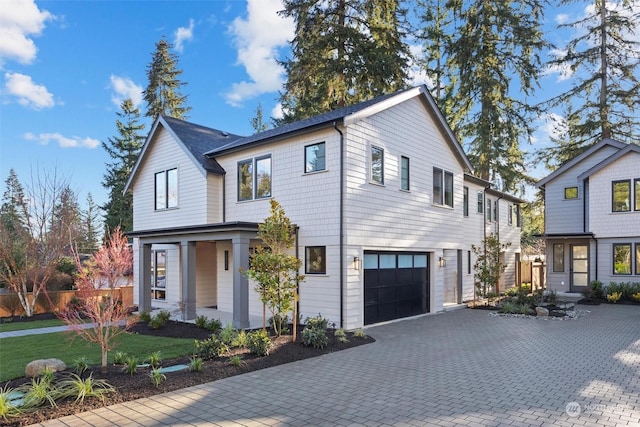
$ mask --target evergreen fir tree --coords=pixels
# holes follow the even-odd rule
[[[98,222],[100,214],[100,208],[94,201],[91,193],[89,193],[86,200],[87,209],[81,212],[82,231],[83,233],[78,242],[77,246],[79,253],[93,253],[98,249],[100,233],[98,227]]]
[[[108,143],[102,142],[102,146],[114,161],[107,164],[107,172],[103,177],[102,186],[109,190],[109,200],[102,208],[105,212],[105,232],[110,233],[118,227],[124,230],[131,230],[133,225],[133,198],[131,193],[123,194],[124,188],[145,140],[145,136],[140,133],[144,128],[144,124],[139,123],[140,112],[131,99],[125,99],[121,105],[121,112],[117,112],[116,126],[118,135],[108,139]]]
[[[81,213],[76,193],[67,184],[61,191],[53,207],[49,228],[49,232],[53,233],[60,236],[65,236],[67,240],[65,252],[67,255],[71,255],[72,245],[76,244],[83,234],[82,228]]]
[[[8,177],[5,181],[5,191],[3,194],[2,203],[0,207],[0,220],[3,226],[2,230],[12,236],[16,238],[20,236],[26,237],[27,233],[28,219],[28,207],[23,186],[20,182],[14,169],[11,168]]]
[[[256,108],[256,115],[252,118],[250,122],[251,126],[257,134],[258,133],[263,132],[269,128],[268,124],[264,122],[264,115],[262,105],[260,102]]]
[[[148,83],[147,87],[143,92],[143,97],[147,104],[147,111],[145,116],[150,117],[154,120],[161,114],[180,119],[184,119],[188,118],[187,114],[191,109],[191,107],[186,106],[187,96],[181,94],[180,89],[186,84],[177,78],[183,73],[178,68],[178,58],[176,54],[169,51],[174,46],[163,38],[156,45],[156,49],[152,56],[152,60],[147,69],[147,73]]]
[[[404,34],[401,23],[405,13],[396,0],[285,0],[282,15],[293,18],[296,26],[295,36],[291,43],[292,57],[283,63],[288,78],[280,98],[285,115],[281,122],[291,122],[402,89],[406,86],[409,55],[409,49],[403,41]]]

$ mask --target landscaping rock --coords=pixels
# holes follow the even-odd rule
[[[25,372],[26,377],[35,377],[41,375],[47,367],[48,368],[55,372],[66,370],[67,366],[62,360],[53,358],[49,359],[43,359],[35,360],[26,365]]]
[[[540,316],[542,317],[549,316],[549,311],[547,308],[541,307],[536,307],[536,316]]]

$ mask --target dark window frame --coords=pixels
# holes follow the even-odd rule
[[[176,167],[154,173],[154,210],[159,211],[178,208],[178,178],[177,174],[178,168]],[[162,193],[162,198],[158,198],[160,189],[159,186],[159,177],[163,185]],[[173,191],[176,196],[171,196]],[[176,180],[172,179],[173,176]]]
[[[564,190],[564,199],[567,200],[578,199],[579,197],[579,193],[577,185],[572,187],[565,187]],[[575,195],[573,195],[573,191],[571,190],[575,190]]]
[[[553,264],[553,272],[565,272],[565,245],[562,243],[554,243],[552,248],[553,252],[552,254],[553,260],[552,258]],[[561,248],[560,254],[556,248]]]
[[[325,141],[307,145],[306,144],[304,151],[304,174],[318,172],[326,170],[326,145]],[[312,149],[315,147],[319,147],[322,146],[322,156],[316,156],[314,159],[314,163],[310,163],[308,155],[309,153],[308,149]],[[318,159],[322,159],[321,167],[317,165]],[[311,164],[312,168],[309,167]]]
[[[150,286],[151,298],[153,300],[166,301],[167,286],[166,285],[167,263],[167,251],[163,249],[161,250],[153,250],[151,254],[150,278],[151,280]],[[160,285],[158,270],[159,263],[158,262],[159,255],[163,255],[164,282]],[[158,296],[162,295],[162,297]]]
[[[612,181],[611,190],[612,188],[611,197],[611,204],[612,212],[630,212],[632,203],[631,195],[631,179],[621,180]],[[616,192],[616,185],[620,184],[625,184],[628,186],[627,197],[627,202],[626,209],[622,208],[616,208],[616,202],[615,198]]]
[[[627,276],[632,275],[633,269],[633,260],[632,253],[633,247],[632,243],[613,243],[612,246],[612,275],[617,276]],[[629,264],[628,273],[620,273],[616,272],[616,247],[627,247],[629,254]]]
[[[401,190],[410,191],[410,161],[409,157],[401,156],[400,165],[400,174]]]
[[[246,201],[266,199],[271,198],[273,193],[273,180],[272,182],[273,171],[272,154],[267,154],[253,158],[241,160],[237,162],[237,201],[241,202]],[[259,176],[258,171],[259,163],[265,160],[269,160],[269,171],[268,175],[269,179],[269,189],[268,194],[259,194],[261,181],[262,177]],[[250,183],[250,188],[251,194],[243,195],[243,191],[242,182]],[[248,165],[248,171],[245,175],[242,169],[244,165]]]
[[[484,192],[480,191],[478,191],[477,194],[477,213],[483,213],[484,211]]]
[[[463,190],[463,216],[468,218],[469,214],[469,187],[464,185]]]
[[[633,191],[635,200],[634,201],[634,210],[636,211],[640,211],[640,178],[636,178],[635,180],[634,178],[634,189]]]
[[[378,146],[372,145],[370,153],[371,168],[370,173],[370,178],[371,182],[380,185],[384,185],[384,149]],[[380,169],[379,177],[375,176],[374,171],[375,173],[374,164],[379,161],[374,160],[374,154],[377,150],[380,154],[380,158],[379,160],[380,164]]]
[[[486,205],[485,209],[486,215],[486,222],[492,222],[492,201],[490,198],[486,198]]]
[[[452,208],[454,207],[454,174],[441,168],[433,167],[433,189],[432,194],[433,200],[433,204],[441,206],[446,206]]]
[[[635,275],[640,275],[640,242],[636,242],[638,243],[635,243]]]
[[[326,274],[326,246],[305,246],[305,274],[314,275],[321,275]],[[319,261],[314,259],[318,254],[313,252],[319,250],[320,252],[319,254],[321,257]]]
[[[259,199],[271,198],[272,194],[272,159],[270,154],[266,155],[260,156],[254,159],[254,199],[258,200]],[[259,172],[258,163],[268,159],[269,163],[269,168],[268,177],[269,181],[268,194],[259,194],[261,181],[263,178],[259,176]]]
[[[509,204],[508,207],[508,225],[512,226],[513,225],[513,221],[514,207],[512,204]]]

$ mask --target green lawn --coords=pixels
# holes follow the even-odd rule
[[[63,360],[69,367],[73,367],[73,360],[81,356],[86,356],[93,365],[99,365],[101,359],[99,347],[95,344],[89,344],[76,336],[71,342],[70,337],[74,336],[68,333],[53,333],[0,339],[0,382],[24,376],[24,371],[27,364],[33,360],[47,358],[57,358]],[[154,351],[160,351],[162,359],[191,355],[194,348],[194,340],[190,339],[157,337],[145,335],[127,333],[119,337],[119,344],[114,351],[109,352],[109,362],[116,351],[122,351],[129,355],[132,355],[142,360]]]
[[[11,331],[32,329],[49,327],[56,326],[61,326],[65,324],[62,320],[56,319],[51,319],[47,320],[41,320],[25,322],[16,322],[4,323],[0,324],[0,332],[7,332]]]

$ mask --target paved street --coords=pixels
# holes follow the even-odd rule
[[[42,426],[348,426],[482,426],[597,426],[640,425],[640,306],[602,306],[578,306],[591,311],[582,318],[564,321],[492,316],[485,311],[466,309],[412,319],[369,328],[367,332],[378,340],[374,344],[226,379],[170,393],[46,422]]]

